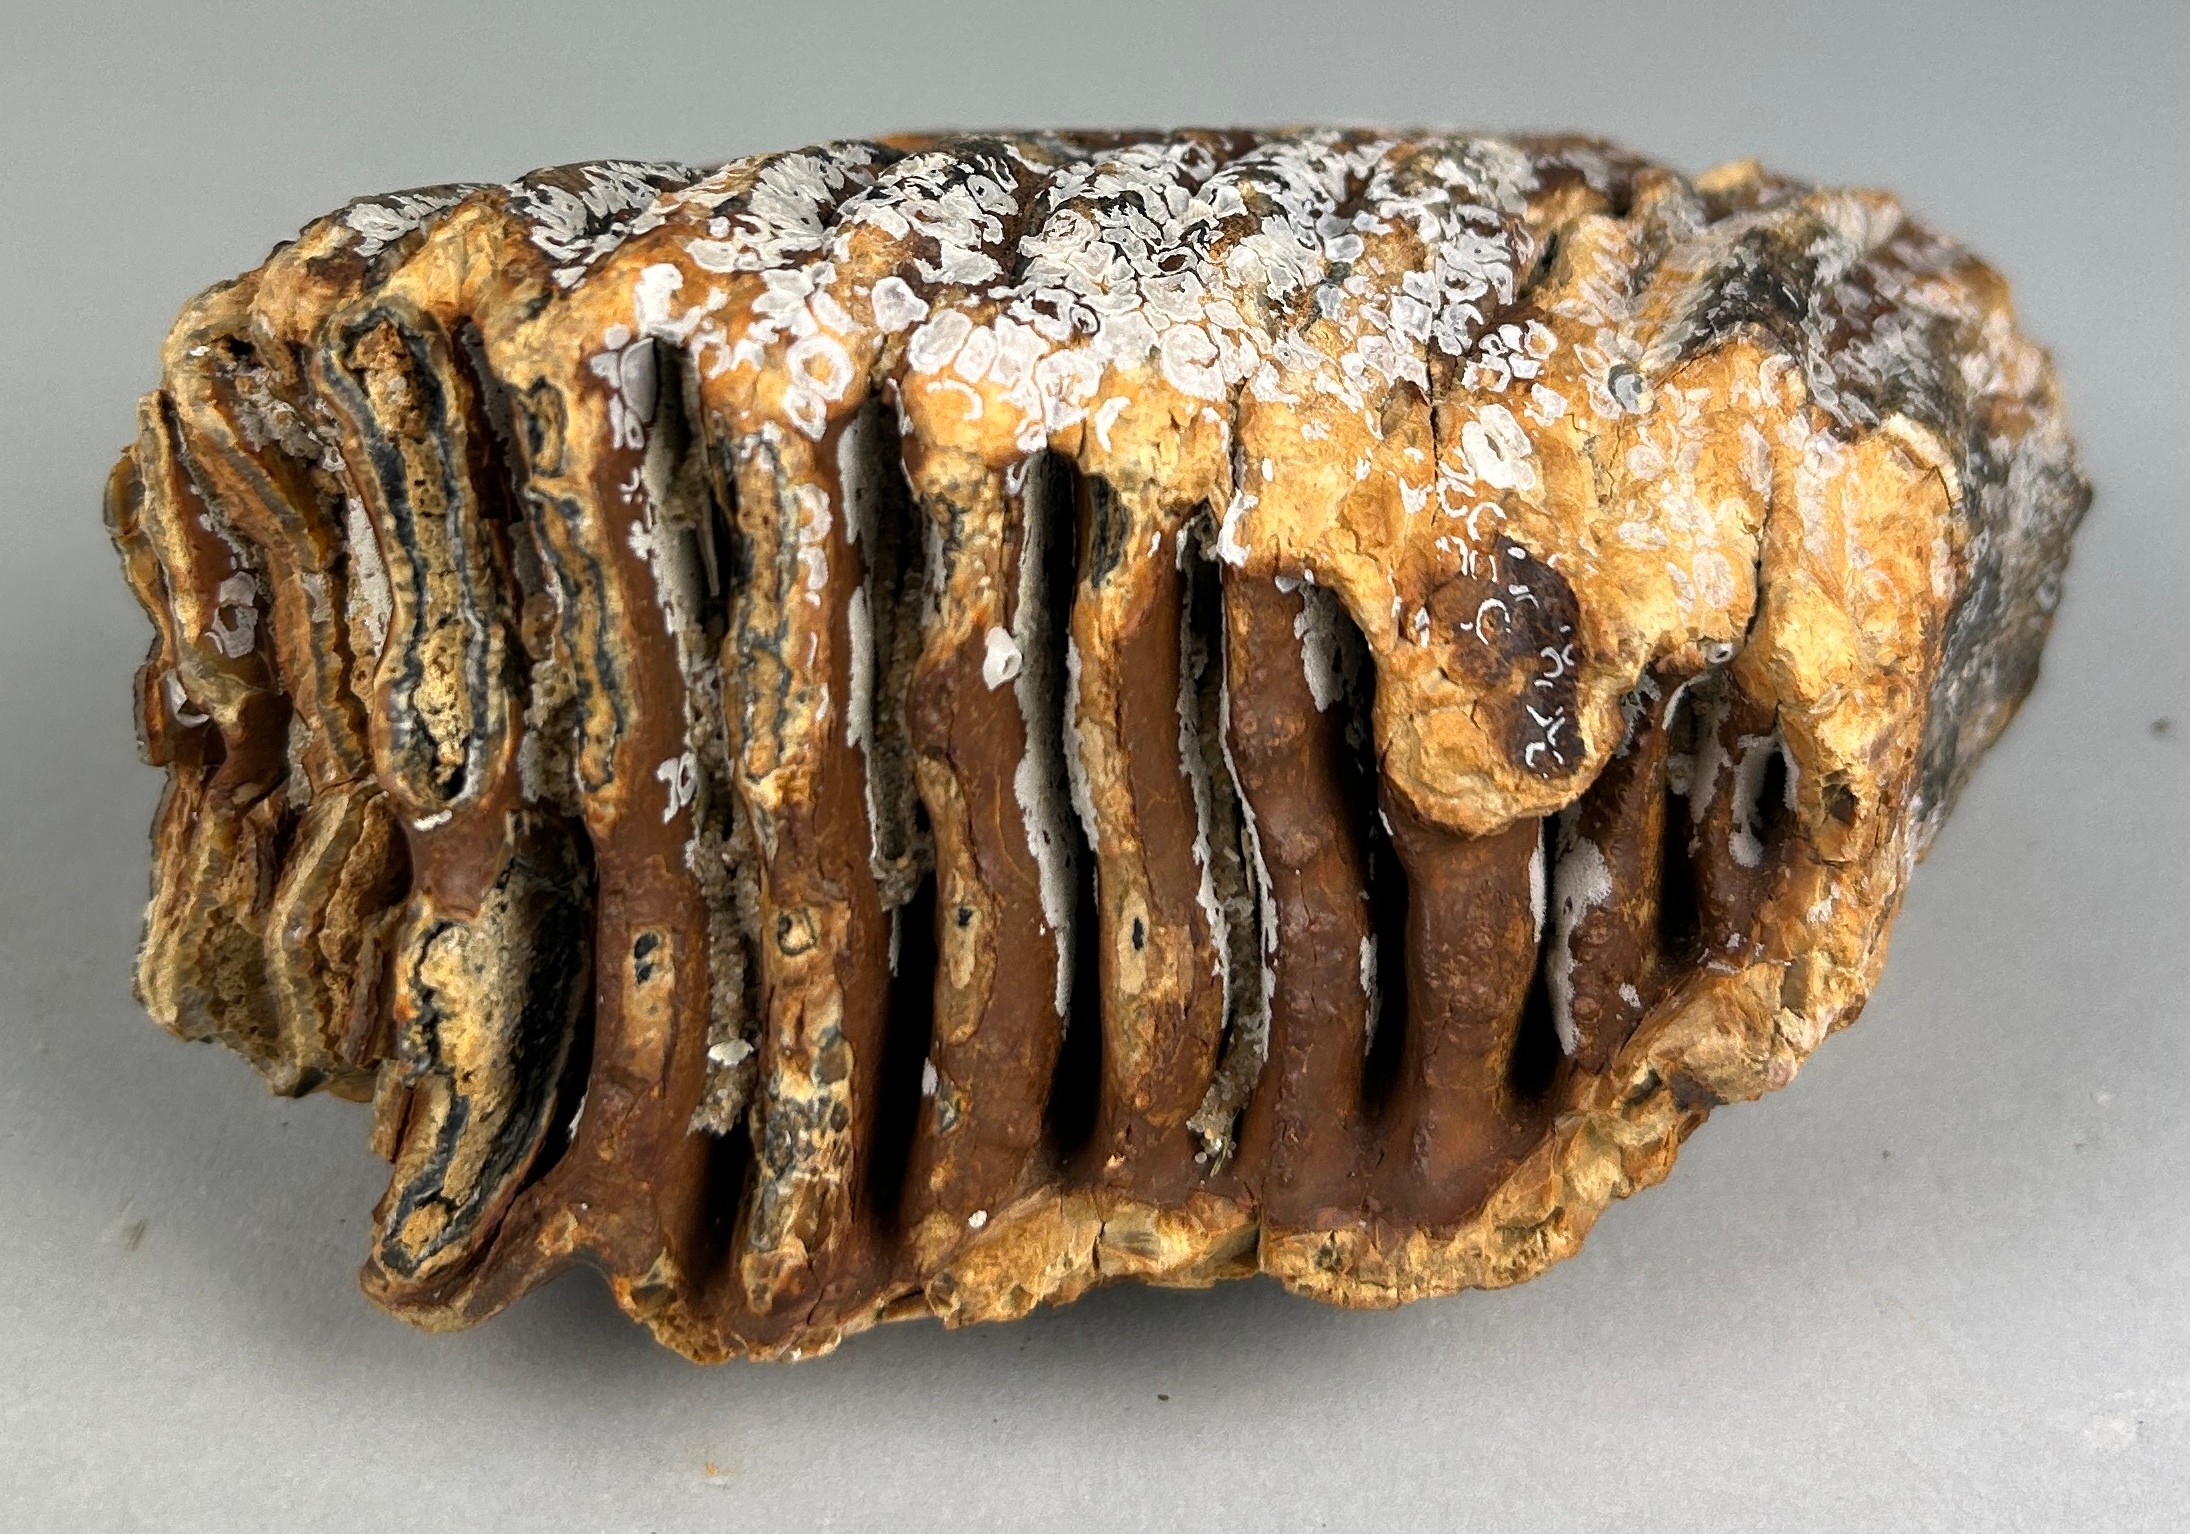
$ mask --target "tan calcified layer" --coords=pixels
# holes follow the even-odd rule
[[[2031,684],[2084,489],[2043,355],[2016,333],[1999,278],[1876,193],[1813,190],[1736,163],[1691,181],[1594,141],[1359,131],[964,136],[840,144],[710,168],[609,162],[355,202],[185,309],[109,494],[108,521],[157,636],[138,689],[148,757],[169,769],[138,988],[163,1026],[236,1046],[281,1090],[373,1098],[375,1142],[395,1166],[364,1277],[376,1300],[425,1326],[466,1325],[583,1260],[667,1343],[697,1358],[813,1353],[882,1318],[1005,1318],[1121,1274],[1180,1285],[1257,1271],[1347,1305],[1518,1281],[1573,1250],[1607,1202],[1657,1179],[1711,1106],[1775,1088],[1867,995],[1905,879],[1964,776]]]

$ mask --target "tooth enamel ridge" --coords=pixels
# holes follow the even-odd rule
[[[184,308],[106,496],[107,523],[155,637],[135,690],[145,758],[165,771],[137,993],[170,1032],[228,1043],[277,1090],[371,1101],[371,1144],[392,1163],[362,1276],[376,1302],[435,1330],[478,1322],[575,1263],[602,1271],[623,1308],[689,1357],[808,1357],[883,1319],[1003,1320],[1121,1276],[1192,1287],[1258,1271],[1333,1303],[1374,1306],[1527,1278],[1575,1249],[1606,1204],[1659,1179],[1710,1108],[1776,1089],[1868,996],[1905,883],[1968,774],[2030,687],[2087,500],[2048,359],[2016,329],[2001,278],[1880,193],[1811,188],[1738,161],[1689,179],[1598,140],[1351,129],[974,135],[849,141],[711,166],[610,161],[355,201]]]

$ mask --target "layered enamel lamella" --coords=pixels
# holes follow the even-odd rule
[[[2071,533],[2087,502],[2044,355],[2016,332],[2001,279],[1875,192],[1814,190],[1738,162],[1690,180],[1597,141],[1354,131],[975,135],[841,143],[711,167],[605,162],[353,202],[184,310],[108,495],[108,521],[157,636],[138,688],[147,755],[169,771],[138,988],[163,1026],[238,1048],[279,1091],[371,1098],[373,1143],[394,1165],[364,1273],[377,1301],[432,1328],[476,1321],[578,1260],[669,1345],[699,1358],[812,1353],[882,1318],[1006,1318],[1119,1275],[1187,1286],[1260,1270],[1316,1297],[1363,1305],[1524,1278],[1573,1250],[1608,1201],[1658,1179],[1712,1106],[1774,1088],[1864,1001],[1909,869],[2033,678]]]

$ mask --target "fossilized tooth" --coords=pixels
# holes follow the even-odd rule
[[[372,1144],[394,1164],[364,1276],[381,1304],[430,1328],[481,1320],[575,1261],[605,1272],[622,1306],[691,1357],[802,1356],[891,1317],[1006,1318],[1120,1275],[1185,1286],[1262,1270],[1300,1292],[1360,1306],[1524,1279],[1574,1249],[1606,1203],[1658,1178],[1711,1107],[1776,1088],[1868,995],[1902,889],[1964,778],[2033,682],[2073,530],[2087,504],[2046,358],[2016,331],[2000,278],[1877,193],[1813,189],[1739,162],[1690,179],[1595,140],[1355,131],[992,134],[846,142],[706,167],[604,162],[353,202],[185,309],[107,497],[107,521],[156,636],[136,689],[146,758],[167,770],[138,988],[159,1022],[239,1048],[278,1090],[373,1094]]]

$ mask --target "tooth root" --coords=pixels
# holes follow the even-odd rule
[[[1408,890],[1405,954],[1378,963],[1404,963],[1404,1020],[1386,1015],[1379,1027],[1401,1020],[1405,1032],[1383,1133],[1386,1198],[1400,1217],[1432,1228],[1455,1225],[1474,1211],[1540,1126],[1512,1082],[1525,1009],[1537,970],[1539,909],[1532,888],[1541,881],[1542,821],[1523,820],[1490,835],[1467,836],[1429,825],[1388,794],[1384,806]]]
[[[1266,1232],[1311,1230],[1328,1219],[1351,1219],[1366,1193],[1361,1100],[1371,1001],[1361,982],[1360,953],[1374,940],[1364,803],[1373,804],[1373,764],[1359,762],[1360,744],[1347,738],[1357,699],[1317,697],[1308,680],[1302,634],[1314,587],[1288,594],[1266,578],[1241,575],[1225,583],[1230,754],[1252,819],[1251,844],[1263,883],[1268,939],[1252,982],[1269,969],[1268,1066],[1243,1123],[1236,1176],[1259,1190]]]
[[[1601,1072],[1693,955],[1671,929],[1685,920],[1678,910],[1686,889],[1666,889],[1668,838],[1686,842],[1687,826],[1668,801],[1669,709],[1680,707],[1678,690],[1654,683],[1633,698],[1637,713],[1628,739],[1575,807],[1562,818],[1551,888],[1546,969],[1554,1020],[1563,1047],[1584,1076]],[[1685,847],[1675,849],[1685,866]]]

